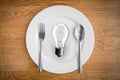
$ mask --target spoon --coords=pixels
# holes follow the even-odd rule
[[[82,73],[82,65],[81,58],[80,47],[80,43],[83,39],[85,35],[85,32],[83,27],[80,23],[80,25],[76,27],[75,32],[75,36],[77,40],[78,44],[78,72],[81,73]]]

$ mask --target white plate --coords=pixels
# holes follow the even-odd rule
[[[55,6],[49,7],[41,11],[33,18],[28,27],[26,37],[26,41],[27,49],[29,53],[30,56],[35,63],[38,64],[38,56],[39,50],[38,37],[38,23],[43,22],[41,23],[45,23],[45,38],[43,42],[42,59],[42,63],[43,69],[49,72],[60,74],[71,72],[77,69],[77,42],[74,36],[74,31],[75,27],[79,24],[81,24],[84,26],[85,32],[85,36],[81,46],[82,65],[86,63],[92,53],[92,51],[94,47],[94,34],[92,26],[88,19],[86,18],[84,14],[83,14],[79,11],[71,7],[59,5],[57,6]],[[69,30],[69,35],[68,39],[65,44],[65,51],[63,56],[61,57],[57,57],[55,54],[55,42],[52,33],[55,24],[57,24],[58,23],[63,23],[67,25]]]

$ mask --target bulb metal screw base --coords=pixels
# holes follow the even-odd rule
[[[63,54],[63,48],[55,48],[55,54],[59,57],[61,57]]]

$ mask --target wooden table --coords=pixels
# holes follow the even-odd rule
[[[0,0],[0,80],[120,80],[120,0]],[[42,73],[38,73],[37,68],[37,67],[33,62],[30,57],[27,51],[25,43],[25,38],[26,32],[28,25],[33,17],[40,11],[45,8],[54,5],[61,5],[59,4],[71,6],[79,10],[85,14],[91,22],[93,26],[95,34],[95,47],[92,56],[84,66],[83,68],[84,70],[83,74],[78,74],[77,70],[71,73],[63,74],[62,75],[54,74],[44,71]]]

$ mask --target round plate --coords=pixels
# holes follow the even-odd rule
[[[86,63],[86,62],[89,58],[92,53],[92,51],[94,47],[94,34],[92,26],[87,18],[79,11],[71,7],[59,5],[57,6],[55,6],[49,7],[45,9],[40,12],[33,18],[28,27],[26,37],[26,41],[27,49],[29,53],[30,56],[34,62],[38,65],[38,61],[39,47],[40,46],[38,40],[39,42],[38,33],[38,24],[41,23],[45,23],[45,38],[43,42],[42,53],[42,63],[43,69],[49,72],[60,74],[71,72],[77,69],[77,41],[74,34],[75,34],[74,31],[75,27],[79,25],[80,24],[82,24],[85,30],[85,35],[84,39],[81,43],[81,47],[82,65]],[[52,34],[54,26],[58,23],[63,23],[67,25],[69,32],[69,36],[65,43],[64,54],[62,57],[57,57],[55,54],[55,42]]]

